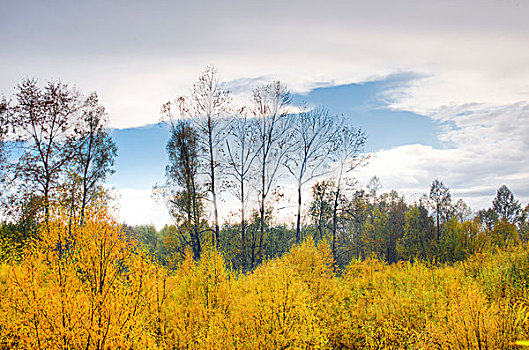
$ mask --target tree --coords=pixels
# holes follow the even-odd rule
[[[312,195],[313,199],[309,211],[316,228],[314,235],[314,240],[323,238],[324,230],[324,225],[328,224],[328,222],[332,215],[334,192],[334,182],[331,180],[323,180],[315,183],[312,188]]]
[[[73,138],[73,127],[78,107],[78,94],[66,85],[60,82],[48,82],[44,88],[39,87],[36,80],[26,79],[17,87],[16,102],[10,110],[10,125],[21,148],[21,155],[16,166],[16,175],[20,189],[19,192],[29,196],[36,195],[41,198],[41,206],[44,210],[45,221],[48,222],[49,218],[50,200],[63,178],[64,172],[74,155]]]
[[[471,219],[472,213],[472,209],[461,199],[459,199],[453,206],[452,208],[453,216],[461,223]]]
[[[336,248],[337,229],[338,211],[344,176],[355,169],[367,159],[364,157],[360,157],[360,153],[363,149],[366,141],[365,133],[361,129],[345,126],[338,132],[337,145],[333,152],[333,157],[337,164],[335,186],[333,210],[332,237],[332,251],[334,260],[336,263],[337,252]]]
[[[191,247],[195,261],[199,259],[202,249],[201,235],[204,231],[202,227],[204,193],[198,181],[199,165],[198,155],[199,151],[199,144],[197,132],[186,119],[173,120],[171,112],[171,103],[166,103],[161,110],[171,123],[171,135],[166,147],[170,163],[166,167],[166,183],[163,189],[163,193],[169,208],[170,213],[178,227],[179,237],[183,245]],[[182,256],[185,251],[181,250]]]
[[[246,234],[246,217],[251,175],[255,175],[253,164],[259,153],[259,150],[256,137],[257,133],[257,125],[255,119],[248,118],[242,110],[240,114],[232,119],[229,128],[229,136],[226,141],[229,168],[228,173],[233,180],[232,186],[233,192],[240,202],[241,209],[241,241],[242,263],[243,272],[247,267]]]
[[[527,241],[529,237],[529,204],[525,206],[520,215],[518,224],[520,235],[522,240]]]
[[[297,184],[297,210],[296,233],[296,243],[299,244],[301,237],[301,215],[303,187],[306,183],[315,178],[323,175],[329,171],[326,167],[330,160],[329,156],[336,146],[337,136],[339,129],[334,122],[338,117],[331,115],[325,108],[317,108],[312,110],[302,112],[295,118],[292,126],[294,131],[294,146],[292,151],[287,155],[285,165],[290,173],[295,177]]]
[[[367,183],[367,188],[369,193],[373,199],[374,202],[376,202],[378,190],[382,188],[382,184],[380,180],[377,176],[373,176],[370,180],[368,184]]]
[[[440,227],[443,222],[447,222],[450,218],[451,204],[451,196],[448,187],[445,186],[442,181],[436,179],[432,183],[430,187],[429,200],[429,206],[433,211],[436,224],[437,234],[437,242],[439,242],[441,238],[441,229]]]
[[[401,256],[406,259],[427,259],[433,257],[435,242],[435,227],[432,218],[428,215],[428,211],[423,205],[419,204],[410,207],[405,215],[404,234],[402,238],[398,240],[397,246]]]
[[[141,250],[133,240],[128,239],[123,228],[108,215],[104,207],[87,208],[84,226],[75,224],[70,228],[68,217],[51,215],[49,229],[41,230],[41,235],[26,246],[21,261],[9,265],[9,275],[0,273],[0,343],[2,348],[44,349],[63,348],[75,349],[150,348],[156,344],[157,329],[145,325],[151,322],[161,322],[167,271],[151,261],[150,257]],[[56,246],[69,246],[68,254],[60,254]],[[55,209],[52,214],[60,211]]]
[[[206,186],[212,198],[215,230],[215,243],[217,248],[219,248],[219,236],[218,191],[219,176],[218,169],[220,166],[219,157],[219,153],[223,145],[224,139],[225,122],[221,119],[231,111],[230,103],[231,99],[228,92],[222,88],[218,78],[218,72],[214,66],[208,66],[193,86],[190,96],[186,97],[180,97],[178,101],[183,115],[190,119],[193,127],[197,132],[197,141],[199,145],[199,156],[205,160],[200,164],[204,168],[208,178]]]
[[[491,230],[493,229],[494,225],[498,220],[498,214],[492,209],[490,208],[486,210],[482,209],[477,212],[477,216],[480,222],[483,227],[490,231]]]
[[[517,220],[521,212],[521,206],[519,201],[515,199],[512,193],[506,185],[502,185],[497,191],[496,197],[494,199],[491,206],[501,220],[505,220],[511,223],[515,223]]]
[[[76,128],[75,139],[76,140],[74,160],[74,173],[79,176],[81,184],[81,201],[80,216],[81,224],[83,223],[86,205],[97,193],[100,184],[106,180],[107,176],[113,172],[112,168],[117,154],[117,146],[113,141],[108,129],[105,110],[103,106],[99,104],[97,93],[92,93],[85,101],[82,110],[81,118]]]
[[[6,136],[8,132],[8,102],[3,98],[0,102],[0,199],[2,198],[3,192],[3,187],[5,184],[7,178],[6,174],[8,166],[8,154],[6,140]]]
[[[392,263],[397,261],[397,243],[398,239],[402,238],[404,234],[405,216],[408,207],[405,202],[403,197],[400,197],[396,191],[392,190],[390,193],[381,195],[380,200],[381,204],[378,206],[387,211],[388,215],[387,245],[386,246],[385,257],[388,262]]]
[[[259,174],[258,175],[260,184],[258,189],[259,217],[259,259],[262,259],[263,245],[265,230],[266,200],[275,183],[278,172],[287,154],[290,150],[291,133],[290,126],[291,122],[288,113],[288,106],[291,100],[291,96],[285,87],[278,80],[270,84],[256,88],[253,93],[253,103],[251,111],[257,123],[257,136],[258,152],[257,161]],[[253,269],[255,262],[254,254],[252,253],[251,267]]]

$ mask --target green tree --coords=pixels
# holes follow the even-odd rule
[[[493,244],[500,247],[506,247],[518,245],[520,242],[520,236],[516,226],[505,219],[500,219],[502,220],[497,221],[493,229],[489,233]]]
[[[432,183],[430,187],[430,192],[428,197],[429,201],[429,207],[433,210],[437,233],[437,241],[439,242],[441,238],[441,225],[449,220],[451,215],[451,197],[450,192],[447,186],[445,186],[443,182],[436,179]]]
[[[495,224],[498,220],[498,214],[491,208],[487,209],[482,209],[477,212],[477,216],[482,226],[488,230],[492,230]]]
[[[402,258],[411,260],[416,259],[429,259],[433,257],[434,253],[436,239],[434,221],[428,214],[428,210],[423,206],[419,204],[410,207],[406,213],[405,217],[404,234],[402,238],[398,240],[398,250]]]
[[[472,246],[470,242],[470,239],[466,234],[463,224],[454,217],[446,223],[443,227],[442,237],[438,247],[438,256],[441,261],[447,262],[462,261],[472,252]]]
[[[154,225],[150,224],[148,225],[137,225],[129,228],[128,231],[140,244],[142,246],[146,248],[151,254],[156,254],[159,248],[159,236],[157,231]]]
[[[162,194],[166,201],[170,214],[177,225],[177,234],[184,247],[189,246],[192,250],[195,261],[199,259],[202,249],[202,236],[206,231],[203,219],[203,205],[204,193],[198,181],[199,169],[199,160],[198,156],[199,150],[198,136],[196,131],[186,119],[175,120],[171,118],[171,135],[166,147],[169,163],[166,167],[166,183],[162,190]],[[165,115],[170,114],[171,104],[165,104],[162,111]],[[179,253],[184,254],[183,248]]]
[[[511,223],[515,223],[517,220],[521,212],[521,207],[519,201],[515,199],[513,194],[506,185],[502,185],[497,191],[496,197],[494,199],[492,203],[492,207],[498,216],[500,220],[505,220]]]
[[[379,201],[379,207],[383,208],[388,213],[387,234],[385,253],[386,260],[391,263],[398,261],[397,244],[398,239],[402,238],[404,234],[405,218],[408,206],[406,204],[403,197],[399,196],[394,189],[390,193],[381,195]]]
[[[324,236],[329,225],[332,215],[334,192],[334,182],[331,180],[323,180],[315,183],[312,188],[312,201],[309,208],[309,212],[312,221],[315,227],[313,238],[321,240]]]

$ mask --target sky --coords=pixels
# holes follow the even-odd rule
[[[0,28],[2,35],[2,52],[0,56],[0,95],[11,96],[14,87],[24,78],[58,79],[75,85],[84,92],[96,91],[107,110],[119,150],[115,173],[107,182],[118,196],[119,218],[131,224],[153,223],[159,226],[170,221],[164,206],[151,200],[152,186],[163,181],[168,130],[158,124],[161,104],[187,92],[207,64],[215,64],[221,78],[240,100],[257,85],[278,78],[289,87],[296,101],[305,101],[312,105],[323,105],[366,131],[369,163],[354,174],[363,185],[375,174],[380,178],[386,192],[394,188],[412,201],[427,192],[432,179],[439,178],[450,188],[454,198],[462,198],[475,209],[489,207],[498,187],[505,183],[525,206],[529,200],[529,47],[529,2],[520,0],[440,1],[425,0],[325,1],[132,1],[0,1]]]

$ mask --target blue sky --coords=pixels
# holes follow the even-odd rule
[[[332,113],[336,115],[343,115],[348,123],[365,131],[368,138],[365,149],[366,152],[373,152],[398,146],[417,143],[432,146],[438,148],[444,145],[437,138],[440,128],[440,123],[427,117],[406,111],[391,110],[383,99],[385,91],[396,84],[405,84],[414,77],[405,75],[387,77],[387,79],[359,84],[350,84],[316,88],[305,94],[292,94],[292,105],[299,105],[306,103],[312,106],[325,106]],[[159,123],[133,128],[114,129],[111,135],[118,146],[119,152],[115,167],[116,173],[108,181],[117,187],[132,187],[146,190],[151,188],[154,184],[163,182],[165,165],[167,161],[165,146],[169,137],[169,131],[167,125]]]
[[[237,103],[243,103],[255,85],[279,79],[291,89],[296,100],[326,106],[334,113],[343,114],[367,132],[370,161],[355,174],[361,183],[366,183],[373,174],[381,178],[385,190],[396,189],[411,201],[426,191],[434,177],[443,180],[450,188],[455,199],[461,197],[476,209],[489,206],[497,188],[506,183],[525,206],[529,199],[529,48],[529,2],[516,0],[455,0],[435,1],[413,0],[380,0],[364,1],[318,0],[308,1],[199,0],[190,2],[125,0],[78,2],[59,0],[40,1],[34,0],[0,1],[0,29],[2,33],[2,54],[0,58],[0,95],[9,96],[22,78],[57,79],[74,84],[85,94],[96,90],[107,110],[119,150],[115,174],[108,180],[117,196],[120,219],[133,224],[153,222],[159,226],[169,220],[164,206],[153,202],[151,196],[152,185],[163,180],[167,129],[157,127],[161,104],[187,92],[207,64],[216,64],[222,78],[234,93]]]

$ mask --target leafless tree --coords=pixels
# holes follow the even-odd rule
[[[231,98],[228,92],[222,88],[222,84],[219,82],[218,73],[214,66],[208,66],[194,85],[190,95],[188,96],[180,97],[179,102],[183,115],[190,119],[193,127],[197,132],[200,151],[199,155],[205,160],[201,164],[208,179],[206,186],[211,196],[213,208],[215,231],[215,243],[217,248],[219,248],[219,225],[218,202],[219,180],[219,168],[221,164],[219,160],[220,155],[219,153],[223,146],[225,134],[226,122],[224,118],[231,110]]]
[[[336,260],[336,253],[337,221],[339,204],[345,175],[355,169],[366,160],[366,157],[362,157],[359,153],[363,150],[366,140],[365,133],[360,129],[347,126],[343,126],[339,132],[337,140],[337,146],[333,153],[333,156],[336,162],[336,174],[333,210],[332,239],[332,251],[335,262]]]
[[[246,221],[246,217],[251,181],[255,174],[255,170],[253,166],[255,160],[259,153],[259,146],[256,141],[257,129],[256,119],[248,118],[246,111],[241,110],[239,115],[234,117],[230,123],[229,132],[226,141],[229,169],[226,173],[233,179],[232,188],[234,193],[240,202],[241,209],[241,242],[242,264],[243,271],[246,271],[247,265],[247,254]]]
[[[306,183],[315,178],[323,175],[329,172],[330,155],[336,147],[338,139],[337,138],[340,125],[337,123],[338,117],[331,115],[328,110],[320,107],[312,110],[304,110],[295,117],[291,127],[294,132],[294,145],[292,151],[287,154],[285,165],[289,172],[295,177],[297,184],[297,210],[296,233],[296,243],[299,243],[301,238],[301,216],[303,187]]]
[[[291,100],[291,96],[285,87],[278,80],[270,84],[256,88],[253,93],[253,104],[251,109],[253,116],[256,119],[257,127],[256,133],[259,152],[257,158],[259,185],[258,184],[259,222],[259,260],[262,260],[263,244],[265,229],[266,200],[275,183],[279,170],[285,159],[286,155],[290,150],[291,146],[291,138],[292,130],[290,129],[291,123],[287,108]],[[255,266],[256,259],[255,252],[255,248],[252,244],[251,268]]]

